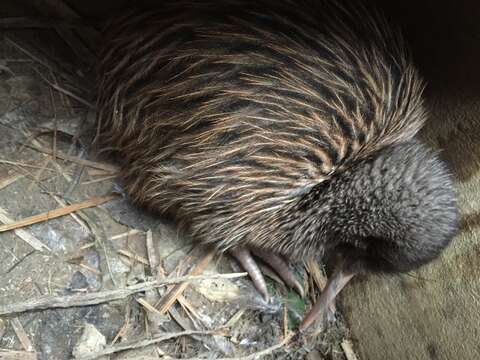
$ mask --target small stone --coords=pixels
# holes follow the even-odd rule
[[[94,325],[86,323],[84,329],[83,334],[74,348],[72,354],[75,358],[79,358],[88,354],[92,354],[101,351],[105,347],[106,343],[106,338],[96,329]]]
[[[70,290],[72,291],[76,291],[88,289],[89,285],[87,280],[84,274],[79,271],[77,271],[73,274],[70,285]]]

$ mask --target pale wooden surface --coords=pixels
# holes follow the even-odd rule
[[[407,33],[413,45],[414,55],[429,83],[427,100],[431,113],[430,122],[422,135],[430,144],[441,149],[443,158],[448,162],[455,175],[461,210],[461,231],[441,260],[411,275],[394,278],[371,277],[359,279],[343,293],[341,303],[354,340],[354,346],[361,360],[400,359],[452,359],[471,360],[480,359],[480,22],[480,6],[473,1],[425,2],[421,5],[408,1],[407,3],[392,5],[392,12],[410,26]]]

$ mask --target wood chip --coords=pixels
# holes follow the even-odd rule
[[[353,346],[350,340],[344,339],[341,344],[341,346],[347,359],[348,360],[358,360],[358,358],[353,349]]]
[[[3,232],[21,228],[27,226],[41,222],[47,221],[51,219],[67,215],[73,212],[83,209],[92,207],[97,206],[117,198],[120,196],[116,194],[105,195],[107,196],[94,197],[79,203],[74,204],[29,217],[24,219],[0,226],[0,232]],[[4,221],[0,218],[4,222]]]
[[[21,323],[18,318],[13,318],[10,322],[16,335],[23,347],[25,351],[29,352],[33,352],[34,348],[32,344]]]

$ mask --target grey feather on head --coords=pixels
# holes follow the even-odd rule
[[[403,272],[412,270],[435,259],[450,242],[457,231],[459,218],[452,178],[439,156],[416,140],[387,148],[372,159],[367,159],[354,165],[330,181],[318,195],[321,206],[328,211],[321,211],[329,218],[325,223],[329,230],[328,236],[333,240],[327,242],[331,252],[333,246],[348,257],[354,257],[353,262],[364,269],[376,272]]]

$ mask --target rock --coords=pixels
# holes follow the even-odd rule
[[[86,322],[83,333],[78,342],[74,348],[72,354],[76,358],[80,358],[83,356],[101,351],[106,345],[106,340],[104,336],[96,329],[94,325],[87,323]],[[102,357],[105,359],[108,357]]]
[[[83,273],[79,271],[76,271],[72,276],[71,282],[69,287],[71,291],[84,291],[88,289],[89,287],[88,281]]]

